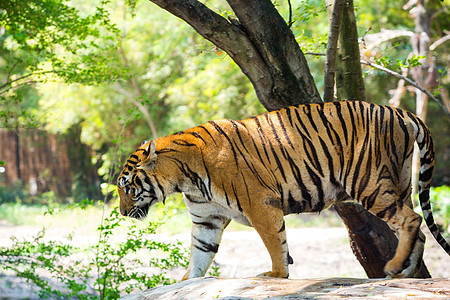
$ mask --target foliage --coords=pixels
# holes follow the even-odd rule
[[[3,127],[16,128],[20,126],[36,126],[33,111],[37,106],[38,95],[35,87],[36,83],[56,80],[68,83],[75,83],[96,84],[102,82],[115,80],[120,77],[123,71],[116,67],[110,56],[105,54],[114,49],[118,41],[116,36],[119,32],[109,19],[109,14],[106,8],[108,4],[107,0],[95,3],[96,7],[93,12],[82,12],[66,0],[50,0],[40,1],[12,0],[0,2],[0,64],[0,123]]]
[[[180,248],[180,243],[167,243],[152,240],[149,235],[153,235],[160,224],[149,222],[145,228],[140,228],[134,223],[126,228],[126,238],[116,244],[112,242],[112,238],[117,238],[117,232],[125,218],[120,218],[116,207],[98,228],[100,238],[96,245],[85,248],[74,246],[70,236],[60,242],[46,239],[44,229],[30,241],[21,241],[16,238],[11,239],[12,243],[11,247],[0,247],[1,270],[8,270],[23,278],[39,287],[39,296],[45,298],[51,297],[66,298],[75,297],[81,299],[116,299],[125,293],[129,293],[135,290],[150,288],[160,284],[169,284],[174,282],[166,277],[165,271],[177,266],[186,266],[187,257],[185,251]],[[158,272],[150,275],[146,273],[150,267],[155,268]],[[56,288],[52,282],[61,284],[64,288]],[[43,271],[50,275],[50,280],[43,276]],[[87,206],[90,201],[85,201],[80,206]],[[88,259],[86,259],[83,253],[88,253]]]
[[[81,125],[81,141],[93,147],[96,152],[94,162],[103,164],[101,175],[107,175],[113,163],[115,148],[118,146],[120,161],[130,154],[144,139],[148,140],[200,124],[212,119],[223,118],[245,118],[262,112],[263,108],[259,103],[249,81],[231,59],[209,43],[203,41],[193,29],[169,14],[155,9],[146,2],[136,2],[132,14],[122,2],[116,1],[111,3],[111,18],[115,25],[122,30],[119,46],[112,51],[105,54],[110,56],[120,68],[127,70],[125,77],[112,83],[89,86],[78,84],[69,85],[49,82],[40,86],[39,110],[34,111],[37,120],[52,132],[64,133],[75,124]],[[155,124],[157,136],[150,126],[148,118]]]

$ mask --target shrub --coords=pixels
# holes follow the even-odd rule
[[[70,235],[63,241],[46,240],[44,229],[30,241],[25,240],[21,241],[13,237],[11,247],[0,247],[0,270],[9,270],[39,287],[38,292],[40,297],[45,298],[53,297],[64,298],[95,299],[117,299],[123,294],[127,294],[135,290],[150,288],[162,284],[170,284],[174,282],[166,276],[166,271],[174,267],[187,265],[187,259],[186,250],[180,248],[181,243],[172,243],[158,242],[150,239],[149,235],[155,233],[156,229],[160,224],[148,222],[146,228],[140,229],[134,223],[126,227],[126,237],[120,243],[112,244],[111,239],[122,225],[124,218],[120,217],[116,207],[97,229],[99,233],[99,240],[96,245],[84,248],[73,246]],[[148,275],[145,271],[151,267],[159,269],[159,273]],[[39,274],[49,274],[49,279]],[[141,271],[135,266],[144,266]],[[52,284],[54,280],[59,285]]]

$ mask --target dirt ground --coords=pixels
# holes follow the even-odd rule
[[[366,278],[364,271],[352,253],[348,243],[347,232],[344,227],[335,227],[331,228],[287,228],[287,232],[290,254],[295,262],[290,267],[290,279],[306,279],[340,277]],[[220,277],[237,278],[250,277],[269,270],[271,266],[269,255],[256,232],[252,231],[225,231],[221,244],[213,264],[220,267]],[[430,272],[434,278],[450,278],[450,258],[429,233],[425,227],[427,240],[424,258]],[[10,275],[0,274],[0,299],[12,299],[37,298],[32,286],[20,279]],[[0,246],[8,245],[11,234],[17,237],[30,237],[36,234],[40,228],[21,226],[9,226],[0,224]],[[191,235],[187,232],[173,236],[159,235],[154,238],[169,241],[179,240],[188,247]],[[74,235],[74,240],[81,244],[95,242],[96,236]],[[50,238],[56,238],[66,235],[57,229],[49,229],[46,234]],[[170,273],[171,278],[180,279],[185,271],[184,269],[176,269]]]

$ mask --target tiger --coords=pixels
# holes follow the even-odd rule
[[[293,259],[289,256],[284,215],[319,212],[338,202],[349,201],[358,203],[370,212],[387,223],[396,234],[399,241],[393,258],[384,265],[384,272],[389,277],[409,277],[414,275],[420,265],[426,238],[419,228],[423,218],[414,212],[411,194],[411,170],[414,141],[420,148],[419,199],[425,221],[434,237],[450,256],[450,247],[435,224],[430,205],[429,191],[435,160],[433,141],[427,126],[412,113],[401,109],[358,101],[345,101],[307,104],[283,108],[239,121],[227,119],[217,120],[144,143],[128,158],[117,181],[121,215],[142,220],[155,203],[164,202],[168,195],[181,192],[192,222],[189,266],[182,280],[204,276],[218,250],[223,232],[231,220],[253,227],[258,233],[271,257],[272,269],[259,276],[287,278]]]

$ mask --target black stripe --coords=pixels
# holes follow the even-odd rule
[[[214,243],[210,244],[204,241],[197,238],[198,237],[193,236],[194,239],[200,243],[200,245],[195,245],[197,244],[193,243],[194,247],[204,252],[212,252],[217,253],[218,251],[219,244]]]
[[[238,208],[238,209],[241,213],[243,210],[240,204],[239,198],[238,198],[236,190],[234,185],[232,182],[232,185],[231,183],[232,187],[235,198]]]
[[[382,219],[385,217],[386,213],[389,213],[389,216],[391,216],[395,214],[396,210],[396,203],[394,202],[389,206],[387,207],[383,210],[377,213],[376,216]]]
[[[345,120],[344,119],[342,115],[341,104],[340,102],[334,102],[335,106],[336,106],[337,114],[339,120],[341,124],[341,127],[344,133],[344,137],[346,145],[348,144],[348,133]]]
[[[322,185],[322,182],[318,175],[306,164],[306,169],[316,188],[317,196],[317,202],[315,203],[313,208],[311,208],[313,212],[321,211],[323,209],[324,205],[324,193]]]
[[[314,167],[320,174],[323,178],[323,171],[315,149],[315,147],[311,140],[302,133],[300,129],[296,126],[297,132],[301,135],[304,147],[303,151],[304,150],[310,163],[312,163]],[[307,145],[305,143],[306,141]]]
[[[419,175],[419,181],[423,182],[427,182],[427,181],[431,180],[434,167],[430,167],[430,168],[423,172],[420,172]]]
[[[154,152],[156,153],[154,154],[158,154],[156,155],[172,152],[180,152],[180,151],[173,149],[167,148],[163,148]]]
[[[425,203],[428,202],[430,197],[429,196],[429,191],[430,193],[429,189],[424,189],[426,190],[421,191],[419,195],[419,199],[421,203]],[[431,207],[430,208],[431,210]]]
[[[205,170],[206,175],[207,173],[208,185],[207,191],[208,199],[211,200],[212,200],[212,193],[211,180],[210,173],[206,164],[204,156],[202,151],[201,153],[203,165]]]
[[[284,220],[281,229],[280,227],[279,233],[283,232],[284,230],[285,232],[285,224]]]
[[[302,194],[302,202],[306,201],[310,208],[312,206],[311,202],[312,198],[312,197],[308,190],[304,184],[302,179],[301,172],[299,168],[294,162],[290,156],[288,156],[288,161],[291,168],[292,173],[297,183]],[[303,208],[301,208],[301,204],[297,202],[294,202],[298,204],[295,204],[291,201],[295,201],[292,196],[290,192],[289,193],[288,200],[288,204],[292,212],[297,213],[303,212]]]
[[[291,127],[293,127],[293,123],[291,115],[291,107],[287,107],[286,109],[285,107],[286,114],[290,123]]]
[[[356,125],[354,115],[355,112],[351,109],[351,103],[349,102],[344,102],[346,103],[350,118],[351,123],[350,121],[351,126],[350,127],[352,134],[352,136],[350,140],[350,153],[355,153],[355,143],[357,142]],[[350,172],[352,168],[353,163],[355,160],[353,159],[349,161],[351,162],[347,162],[347,167],[345,172],[344,181],[344,186],[347,186],[347,180],[349,177]]]
[[[292,195],[291,192],[289,192],[288,197],[288,202],[289,212],[292,213],[300,213],[304,210],[300,202],[295,201],[295,200]],[[302,191],[303,193],[303,190]]]
[[[366,154],[366,152],[362,151],[359,153],[359,156],[356,164],[355,169],[353,172],[353,177],[351,189],[351,194],[352,198],[356,199],[355,196],[357,194],[359,195],[359,188],[357,193],[357,189],[356,183],[361,174],[359,174],[362,164],[362,163]],[[369,131],[367,131],[366,136],[364,140],[362,149],[367,149],[367,144],[369,140]]]
[[[294,149],[294,147],[288,135],[283,121],[281,115],[279,111],[276,112],[276,113],[283,132],[285,136],[285,137],[292,149]]]
[[[194,199],[190,197],[187,195],[185,195],[185,197],[188,201],[192,203],[198,204],[209,203],[206,201]]]
[[[201,135],[197,132],[184,132],[184,134],[192,135],[193,136],[199,139],[201,139],[206,145],[206,142]]]
[[[299,113],[299,109],[296,109],[295,111],[296,117],[298,122],[302,128],[304,133],[306,134],[309,139],[311,139],[311,137],[307,128],[306,127],[306,126],[302,120]],[[297,129],[298,131],[298,128],[296,125]]]
[[[381,188],[380,184],[375,191],[374,191],[367,197],[365,209],[370,210],[373,206],[375,202],[377,199],[378,195],[380,191],[380,186]]]
[[[405,123],[405,119],[404,118],[398,118],[398,122],[400,126],[404,133],[404,140],[405,138],[404,144],[404,148],[403,159],[405,160],[407,156],[409,141],[409,133],[407,127]],[[403,115],[401,116],[403,117]]]
[[[228,136],[218,124],[213,121],[209,121],[210,125],[211,123],[217,131],[226,138],[233,152],[235,160],[236,166],[238,169],[239,167],[239,166],[237,154],[233,144],[231,140]]]
[[[364,106],[362,102],[358,101],[357,103],[358,103],[360,111],[358,115],[362,116],[361,117],[361,121],[364,129],[367,130],[368,130],[367,124],[368,118],[367,119],[366,117],[367,121],[363,120],[365,119],[365,113],[367,113],[367,111]]]
[[[310,108],[310,105],[306,105],[308,106],[303,107],[303,109],[310,123],[314,130],[318,133],[318,130],[312,117],[312,112]],[[307,112],[305,112],[306,107],[307,107],[309,111]]]
[[[204,130],[210,137],[216,145],[217,145],[217,144],[213,136],[212,135],[204,126],[201,125],[197,127],[200,128]]]
[[[428,196],[424,196],[427,197],[425,201],[427,201],[427,202],[423,202],[421,205],[421,209],[424,210],[430,211],[431,210],[431,206],[430,202],[428,202]]]
[[[228,207],[231,207],[230,201],[227,193],[224,186],[224,184],[222,181],[222,190],[224,191],[226,200]]]
[[[180,146],[185,146],[190,147],[194,146],[197,147],[197,145],[192,143],[190,143],[184,140],[178,139],[176,140],[174,140],[173,143]]]
[[[285,181],[286,181],[286,177],[283,166],[272,144],[269,139],[269,143],[272,154],[273,159],[274,158],[278,168],[279,169],[284,180]]]
[[[262,130],[261,124],[258,118],[256,117],[251,118],[254,120],[256,124],[258,129],[257,131],[260,138],[261,142],[263,148],[267,159],[269,163],[271,162],[270,157],[267,150],[266,145],[265,138],[266,140],[266,138]]]
[[[337,144],[339,141],[339,137],[334,129],[331,128],[328,120],[325,115],[323,110],[319,110],[319,107],[318,109],[318,114],[321,120],[323,125],[326,129],[326,130],[328,137],[333,144]],[[333,140],[332,134],[331,136],[331,131],[335,132],[334,133],[335,138]]]
[[[396,164],[400,163],[399,162],[395,141],[394,128],[394,121],[395,117],[393,108],[391,107],[387,107],[390,113],[389,123],[390,135],[390,140],[391,151],[394,156],[396,160]]]
[[[277,140],[278,144],[278,146],[280,150],[284,157],[285,159],[286,157],[286,151],[284,148],[278,135],[277,129],[275,127],[272,121],[269,117],[269,114],[266,114],[266,119],[268,123],[271,127],[276,140]],[[272,150],[273,154],[275,153],[273,147]],[[270,140],[269,143],[271,144]]]
[[[128,164],[135,165],[139,162],[137,161],[133,161],[129,159],[128,159],[126,163]]]
[[[372,153],[372,148],[371,141],[369,141],[369,151],[367,155],[367,157],[368,161],[367,161],[365,170],[366,170],[362,176],[361,177],[358,188],[358,193],[361,194],[364,192],[368,185],[369,181],[371,177],[372,165],[371,167]]]
[[[239,124],[236,121],[232,120],[229,121],[233,124],[233,127],[235,130],[237,134],[241,144],[246,151],[248,152],[248,150],[247,150],[244,142],[242,138],[241,133],[239,129],[237,124]],[[239,149],[238,146],[237,148]],[[241,150],[240,152],[242,153]]]
[[[330,173],[329,175],[330,177],[330,181],[333,185],[337,185],[337,182],[334,175],[335,175],[334,172],[333,159],[331,154],[330,153],[326,144],[320,136],[319,135],[319,140],[326,158],[328,162],[328,169]]]
[[[381,144],[380,137],[382,136],[380,122],[383,122],[384,107],[379,107],[380,109],[376,112],[374,124],[375,124],[375,129],[374,133],[375,137],[375,164],[377,169],[378,169],[381,163],[381,152],[380,148]]]
[[[222,228],[213,223],[209,222],[199,222],[191,221],[196,225],[205,227],[210,230],[217,230]]]

